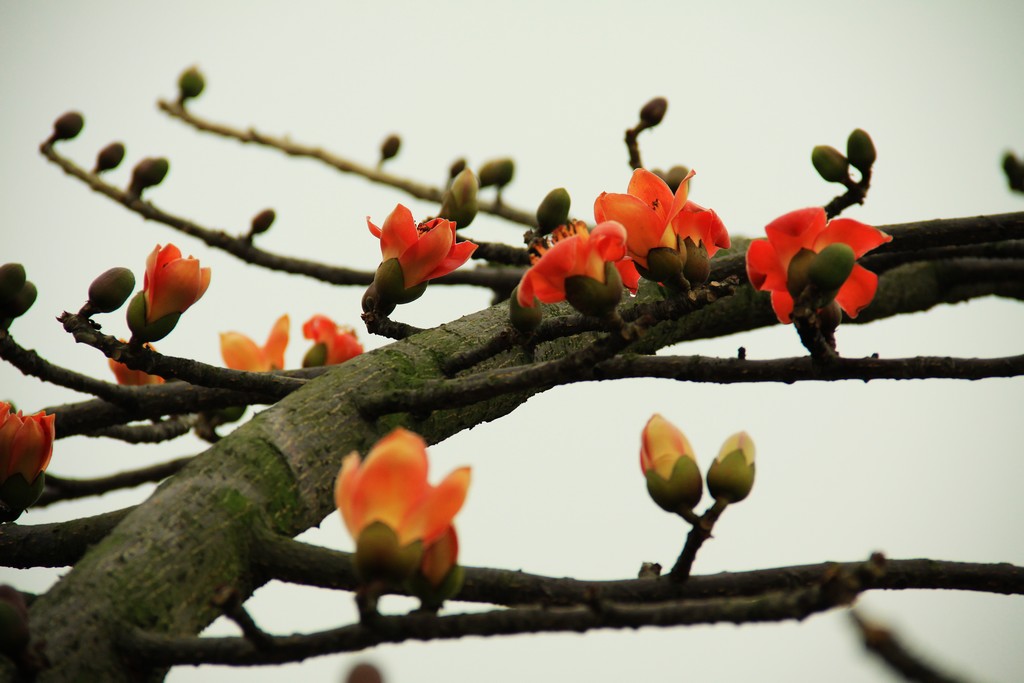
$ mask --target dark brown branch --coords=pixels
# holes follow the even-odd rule
[[[86,344],[101,351],[109,358],[127,365],[130,369],[139,370],[168,379],[178,379],[199,386],[257,393],[276,399],[282,398],[305,384],[306,380],[273,373],[249,372],[216,367],[193,360],[163,355],[142,346],[132,346],[108,335],[102,334],[88,318],[66,312],[58,318],[65,330],[74,336],[76,342]]]
[[[856,204],[864,204],[872,176],[870,167],[862,176],[859,182],[855,182],[848,177],[844,183],[846,189],[845,193],[834,198],[824,206],[827,218],[831,219],[839,215],[846,209]]]
[[[834,566],[818,585],[789,591],[774,592],[751,598],[720,598],[639,605],[601,602],[585,607],[549,608],[527,607],[439,617],[424,613],[376,617],[368,625],[358,624],[308,635],[273,637],[271,649],[259,650],[245,638],[220,638],[176,637],[136,630],[126,633],[121,645],[125,655],[148,666],[213,663],[226,664],[266,664],[296,661],[323,654],[361,650],[383,643],[462,638],[468,636],[491,636],[527,633],[582,632],[600,628],[638,628],[644,626],[674,626],[719,623],[756,623],[796,620],[849,603],[862,591],[870,587],[884,574],[879,562],[860,563],[852,573]]]
[[[211,600],[211,604],[221,609],[224,615],[236,623],[242,631],[244,636],[257,650],[264,651],[273,647],[273,637],[261,629],[245,609],[241,595],[238,590],[231,586],[223,586],[214,596]]]
[[[91,546],[102,540],[133,508],[125,508],[120,510],[64,522],[35,525],[10,524],[0,525],[0,565],[15,568],[44,567],[60,567],[74,565]]]
[[[47,473],[46,478],[46,487],[38,501],[32,507],[44,507],[57,502],[103,494],[111,491],[134,487],[142,484],[160,481],[176,473],[192,459],[191,456],[177,459],[147,467],[92,479],[66,479]]]
[[[100,429],[87,433],[86,436],[111,438],[135,444],[144,443],[159,443],[174,439],[189,433],[197,421],[191,417],[187,419],[179,415],[165,420],[156,421],[151,424],[137,425],[117,425]]]
[[[403,339],[425,330],[399,321],[392,320],[386,315],[382,315],[373,311],[361,313],[361,317],[369,333],[397,340]]]
[[[252,128],[243,130],[197,117],[178,103],[158,100],[158,108],[174,118],[178,119],[199,130],[234,139],[244,143],[252,143],[272,148],[291,156],[314,158],[342,172],[355,174],[374,182],[394,187],[416,198],[438,203],[443,199],[443,189],[406,179],[348,160],[321,148],[297,143],[283,137],[275,137],[261,133]],[[535,227],[536,223],[533,213],[516,209],[498,201],[490,202],[478,201],[479,212],[495,215],[520,224]]]
[[[700,549],[705,542],[712,537],[712,532],[715,524],[728,505],[727,501],[718,500],[700,517],[692,520],[692,529],[688,535],[683,548],[675,564],[669,574],[671,580],[677,582],[684,582],[689,579],[693,564]]]
[[[247,263],[278,271],[302,275],[335,285],[368,285],[372,282],[374,273],[332,266],[297,258],[278,255],[259,249],[243,236],[233,236],[221,230],[209,229],[189,220],[168,213],[133,194],[105,182],[100,176],[88,172],[59,154],[48,141],[39,148],[47,159],[61,167],[64,172],[82,181],[92,190],[106,196],[145,219],[161,223],[180,232],[198,239],[210,246],[227,252]],[[433,281],[439,284],[465,284],[481,286],[502,291],[509,290],[517,284],[522,272],[507,268],[478,268],[471,270],[459,270]]]
[[[898,638],[888,629],[876,623],[863,619],[855,610],[851,610],[849,615],[861,634],[865,648],[880,659],[895,673],[906,680],[924,683],[963,683],[963,679],[953,677],[940,671],[932,664],[926,662],[906,648]]]

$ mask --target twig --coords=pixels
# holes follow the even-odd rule
[[[103,494],[111,491],[134,487],[144,483],[159,481],[176,473],[193,458],[189,456],[147,467],[93,479],[66,479],[47,473],[46,478],[46,487],[38,500],[32,507],[44,507],[56,502]]]
[[[90,517],[80,518],[65,522],[35,525],[10,524],[0,525],[0,565],[15,568],[44,567],[60,567],[74,565],[91,546],[99,542],[134,508],[130,507]]]
[[[698,518],[691,521],[692,527],[681,552],[675,564],[669,574],[671,580],[679,583],[684,582],[690,577],[690,573],[697,554],[705,541],[711,538],[714,525],[729,503],[719,498],[705,513]]]
[[[403,339],[425,330],[405,323],[391,320],[387,315],[382,315],[372,311],[361,313],[361,317],[369,333],[397,340]]]
[[[856,182],[847,177],[843,183],[847,190],[844,194],[834,198],[824,206],[827,218],[831,219],[837,216],[846,209],[856,204],[863,204],[870,186],[872,172],[870,168],[862,172],[862,178]]]
[[[964,679],[951,676],[941,671],[932,664],[924,661],[917,655],[911,653],[893,633],[885,627],[861,617],[856,609],[848,613],[861,634],[865,648],[880,659],[895,673],[907,680],[925,683],[963,683]]]
[[[273,638],[258,626],[244,607],[241,595],[237,589],[231,586],[222,586],[210,601],[212,605],[221,609],[224,615],[236,623],[242,631],[244,636],[257,650],[264,651],[271,649],[274,645]]]
[[[168,419],[155,421],[151,424],[141,425],[117,425],[96,430],[85,434],[86,436],[111,438],[135,444],[144,443],[159,443],[175,439],[188,433],[195,426],[197,421],[195,417],[174,416]]]
[[[355,174],[374,182],[394,187],[416,198],[439,203],[443,200],[443,189],[399,177],[346,159],[320,148],[293,142],[286,138],[263,134],[252,128],[243,130],[197,117],[178,103],[158,99],[158,108],[173,117],[178,119],[199,130],[234,139],[244,143],[254,143],[275,149],[289,155],[316,159],[342,172]],[[510,221],[533,227],[537,226],[533,213],[513,208],[504,203],[479,201],[478,211],[502,217]]]

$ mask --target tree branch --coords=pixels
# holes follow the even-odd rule
[[[156,482],[175,474],[191,460],[193,456],[188,456],[147,467],[92,479],[66,479],[46,472],[46,486],[40,498],[33,504],[33,508],[40,508],[58,502],[103,494],[111,491],[134,487],[144,483]]]
[[[910,681],[918,681],[922,683],[963,683],[963,679],[955,678],[938,670],[934,665],[926,662],[905,648],[901,641],[888,629],[875,623],[863,619],[855,609],[848,613],[861,634],[865,648],[885,663],[893,672]]]
[[[124,508],[119,510],[64,522],[34,525],[7,524],[0,527],[0,565],[16,568],[43,567],[61,567],[76,564],[90,547],[105,538],[120,521],[126,517],[134,508]]]

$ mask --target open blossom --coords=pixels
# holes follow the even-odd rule
[[[607,283],[609,272],[617,273],[615,282],[611,282],[616,297],[620,295],[623,280],[633,292],[636,288],[636,277],[627,280],[621,276],[620,266],[628,266],[627,275],[635,270],[628,261],[623,261],[626,253],[626,232],[622,225],[614,221],[605,221],[589,232],[581,221],[568,225],[564,233],[554,235],[554,244],[549,248],[544,248],[540,256],[524,275],[518,287],[517,301],[523,307],[533,307],[535,298],[544,303],[556,303],[567,299],[566,285],[568,280],[577,276],[583,276],[603,285]],[[610,262],[614,267],[610,272],[607,267]]]
[[[370,232],[380,239],[382,262],[397,258],[404,280],[404,287],[408,289],[430,280],[450,273],[465,263],[476,249],[477,245],[468,241],[456,242],[456,223],[440,218],[417,224],[408,208],[399,203],[385,220],[382,227],[378,227],[367,216],[367,222]]]
[[[689,237],[695,246],[702,243],[709,256],[713,256],[719,248],[729,248],[730,240],[726,228],[715,212],[688,200],[689,179],[695,174],[692,170],[683,180],[674,194],[660,177],[644,169],[635,169],[625,194],[603,192],[594,202],[595,221],[615,220],[622,224],[628,233],[627,247],[629,256],[644,268],[648,268],[647,256],[652,249],[665,248],[685,254],[684,240]]]
[[[147,259],[144,287],[146,302],[146,324],[152,323],[171,313],[182,313],[202,297],[210,284],[211,268],[200,268],[199,261],[192,257],[182,258],[180,250],[172,243],[162,247],[158,244]]]
[[[337,325],[334,321],[323,315],[318,314],[310,318],[303,326],[303,334],[305,338],[312,340],[318,345],[323,345],[323,360],[312,365],[332,365],[344,362],[362,353],[364,348],[359,341],[354,330],[350,327]]]
[[[165,382],[164,378],[159,376],[150,374],[140,370],[133,370],[126,365],[112,359],[108,359],[108,364],[116,379],[118,384],[129,386],[141,386],[153,384],[161,384]],[[142,346],[152,351],[156,350],[151,344],[147,343]],[[120,341],[125,342],[122,338]]]
[[[766,225],[767,240],[754,240],[747,251],[747,274],[752,285],[757,289],[771,292],[772,306],[780,322],[789,324],[794,306],[794,296],[799,294],[791,281],[791,263],[800,253],[818,254],[831,244],[846,244],[852,251],[855,259],[882,244],[891,241],[892,237],[875,228],[851,219],[840,218],[828,221],[824,209],[816,206],[791,212]],[[877,288],[877,276],[859,265],[854,265],[852,270],[835,295],[835,301],[850,317],[854,317],[872,301]]]
[[[232,369],[259,372],[284,369],[284,353],[289,340],[290,317],[286,314],[281,316],[274,324],[264,345],[260,348],[252,339],[238,332],[220,333],[221,353],[226,366]]]
[[[47,467],[51,458],[55,434],[54,415],[46,415],[42,412],[29,416],[23,416],[21,412],[10,413],[10,404],[0,401],[0,484],[4,484],[11,477],[16,474],[21,474],[27,484],[32,484]]]
[[[450,526],[455,515],[462,507],[470,481],[470,469],[465,467],[454,470],[436,487],[427,482],[428,461],[425,442],[419,435],[398,427],[378,442],[363,460],[355,451],[344,458],[335,489],[335,500],[348,531],[357,542],[364,529],[378,521],[394,532],[400,547],[419,541],[427,546],[443,535]]]

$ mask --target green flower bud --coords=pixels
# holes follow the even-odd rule
[[[450,165],[449,172],[449,180],[453,179],[467,167],[467,161],[463,158],[459,158]]]
[[[150,157],[142,160],[135,166],[129,190],[129,192],[137,196],[141,194],[144,189],[158,185],[165,177],[169,169],[169,163],[167,159],[162,157],[158,158]]]
[[[24,266],[19,263],[7,263],[0,267],[0,300],[10,299],[17,295],[25,285],[26,281],[26,272]]]
[[[391,134],[383,140],[380,149],[380,161],[381,163],[397,156],[401,145],[401,138],[395,134]]]
[[[125,148],[123,144],[119,142],[113,142],[102,149],[98,154],[93,172],[95,174],[114,169],[121,163],[125,155]]]
[[[683,272],[684,277],[693,285],[701,284],[706,282],[710,274],[710,259],[702,240],[699,244],[694,244],[693,240],[688,236],[684,241],[686,256]]]
[[[659,174],[669,187],[674,194],[680,185],[686,178],[690,171],[688,167],[681,165],[672,166],[663,176]]]
[[[709,491],[716,500],[724,500],[730,503],[739,502],[748,496],[753,486],[755,474],[755,447],[749,436],[744,432],[740,432],[728,438],[707,473],[707,482]]]
[[[0,318],[8,318],[12,319],[17,318],[25,314],[31,307],[34,303],[37,297],[37,288],[32,282],[25,280],[20,290],[10,297],[0,299]]]
[[[699,503],[703,493],[703,482],[698,465],[693,458],[684,456],[677,459],[668,479],[664,479],[653,467],[645,472],[648,493],[654,502],[666,512],[677,513],[683,510],[691,510]]]
[[[605,283],[584,275],[577,275],[566,278],[565,283],[566,300],[579,312],[585,315],[604,318],[613,312],[621,299],[623,288],[621,277],[612,263],[605,263]]]
[[[645,104],[640,111],[640,119],[645,127],[652,127],[658,125],[663,119],[667,111],[668,103],[664,97],[656,97]]]
[[[178,81],[179,91],[179,102],[183,104],[186,100],[198,97],[203,91],[205,87],[205,80],[201,72],[195,67],[190,67],[181,74]]]
[[[468,169],[463,169],[453,180],[444,194],[442,204],[438,216],[456,223],[457,228],[466,228],[471,224],[477,213],[478,209],[477,195],[479,187],[478,181],[474,173]]]
[[[420,297],[425,291],[427,285],[426,281],[407,289],[404,284],[404,274],[398,258],[391,258],[381,263],[376,271],[373,283],[368,288],[364,294],[362,301],[363,312],[374,312],[386,315],[393,311],[397,305],[411,302]]]
[[[808,249],[802,249],[791,259],[787,273],[787,288],[791,296],[795,299],[799,298],[810,282],[809,275],[809,271],[811,264],[816,256],[816,254]]]
[[[146,325],[146,300],[144,291],[139,291],[130,302],[126,314],[126,320],[129,328],[132,332],[131,343],[141,343],[158,341],[164,338],[173,330],[181,316],[180,312],[171,313],[150,324]]]
[[[658,247],[649,251],[647,255],[647,264],[646,272],[640,271],[644,278],[657,282],[666,283],[676,283],[683,270],[687,256],[685,252],[680,252],[668,247]]]
[[[84,118],[80,113],[72,111],[64,114],[56,119],[53,125],[53,132],[50,139],[54,142],[60,140],[74,139],[80,133],[84,126]]]
[[[839,289],[846,281],[852,271],[855,264],[855,255],[853,249],[845,243],[838,242],[829,245],[811,259],[807,272],[809,279],[821,292],[830,292]]]
[[[518,297],[518,284],[512,291],[509,301],[509,314],[510,324],[519,331],[526,334],[532,333],[539,325],[543,317],[543,312],[539,302],[535,297],[533,306],[523,306],[519,304]]]
[[[302,368],[315,367],[320,367],[326,365],[327,355],[327,346],[323,343],[316,343],[305,353],[302,363]]]
[[[2,502],[14,511],[23,511],[28,508],[38,500],[45,486],[45,473],[40,473],[33,482],[29,483],[19,471],[11,475],[6,480],[0,487],[0,502]]]
[[[250,236],[266,232],[271,226],[276,218],[276,214],[274,210],[268,208],[255,215],[251,221]]]
[[[1024,165],[1012,152],[1006,152],[1003,158],[1002,167],[1007,178],[1009,189],[1017,191],[1024,192]]]
[[[361,531],[356,542],[356,550],[353,560],[355,572],[361,582],[382,581],[395,584],[402,583],[416,568],[422,556],[422,542],[416,541],[403,547],[398,546],[398,538],[394,531],[384,523],[378,521],[370,524]]]
[[[541,235],[549,234],[558,227],[567,223],[571,200],[570,196],[565,188],[556,188],[547,194],[538,207],[536,214],[538,226],[537,233]]]
[[[479,175],[479,187],[496,186],[500,189],[510,183],[513,178],[514,172],[514,163],[512,159],[506,158],[488,161],[480,168]]]
[[[108,313],[116,310],[122,306],[131,294],[135,285],[135,277],[131,270],[121,267],[115,267],[106,271],[96,278],[91,284],[88,291],[88,302],[92,309],[100,313]]]
[[[849,161],[838,150],[830,146],[821,145],[813,148],[811,157],[812,163],[819,174],[825,181],[841,183],[849,179]]]
[[[876,159],[876,151],[871,137],[863,130],[858,128],[851,132],[848,138],[847,145],[847,155],[851,164],[863,174],[865,174],[869,171]]]

